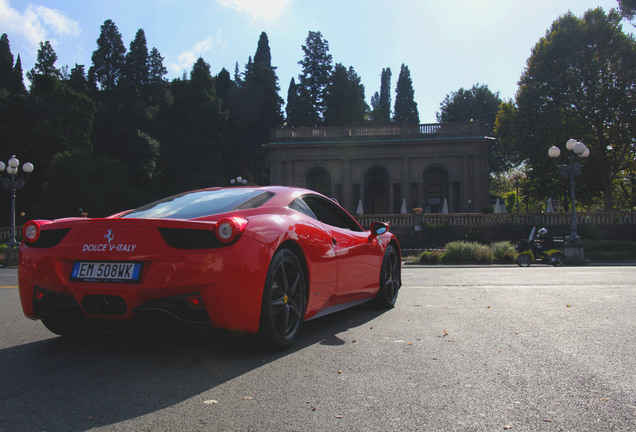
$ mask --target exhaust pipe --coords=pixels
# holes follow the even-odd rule
[[[87,295],[82,300],[82,308],[89,314],[98,315],[119,316],[124,315],[127,309],[125,301],[121,298],[116,296],[96,295]]]

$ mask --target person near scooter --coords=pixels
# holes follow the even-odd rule
[[[535,258],[543,260],[548,256],[545,252],[553,247],[553,239],[549,234],[547,228],[542,228],[538,230],[538,231],[533,242],[533,250]]]

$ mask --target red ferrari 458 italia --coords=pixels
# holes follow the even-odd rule
[[[286,187],[234,187],[196,190],[169,197],[135,209],[104,218],[75,218],[29,221],[24,227],[18,270],[19,288],[23,311],[27,317],[41,320],[50,331],[59,335],[88,335],[154,314],[190,324],[257,333],[271,346],[285,349],[295,342],[304,321],[373,299],[382,307],[391,308],[395,304],[401,283],[400,247],[386,223],[374,222],[367,232],[342,208],[332,200],[310,190]]]

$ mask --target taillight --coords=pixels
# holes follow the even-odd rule
[[[239,217],[230,217],[220,220],[217,224],[215,233],[217,238],[221,243],[228,244],[234,242],[241,234],[245,228],[248,222],[247,220]]]
[[[26,242],[30,243],[34,243],[39,237],[41,232],[40,228],[40,224],[35,221],[28,221],[23,227],[23,238]]]

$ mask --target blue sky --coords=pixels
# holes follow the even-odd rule
[[[334,62],[354,67],[365,86],[365,93],[368,103],[374,91],[379,91],[381,70],[389,66],[392,71],[392,102],[401,63],[410,68],[421,123],[433,123],[440,103],[448,93],[480,83],[485,84],[504,99],[513,98],[517,89],[517,83],[533,47],[555,19],[569,10],[580,17],[588,9],[600,6],[607,11],[618,5],[616,0],[342,0],[84,0],[0,0],[0,33],[7,33],[14,57],[20,54],[24,71],[33,68],[40,41],[49,40],[58,55],[57,66],[84,64],[88,70],[102,23],[109,18],[115,22],[128,48],[138,29],[144,29],[149,49],[155,46],[163,56],[169,79],[188,73],[199,56],[209,63],[214,75],[224,67],[232,74],[237,61],[242,71],[249,57],[254,55],[260,33],[265,30],[269,38],[273,64],[277,69],[282,96],[285,100],[290,78],[299,76],[302,47],[309,31],[320,31],[329,43]],[[635,27],[624,22],[624,31],[633,32]]]

